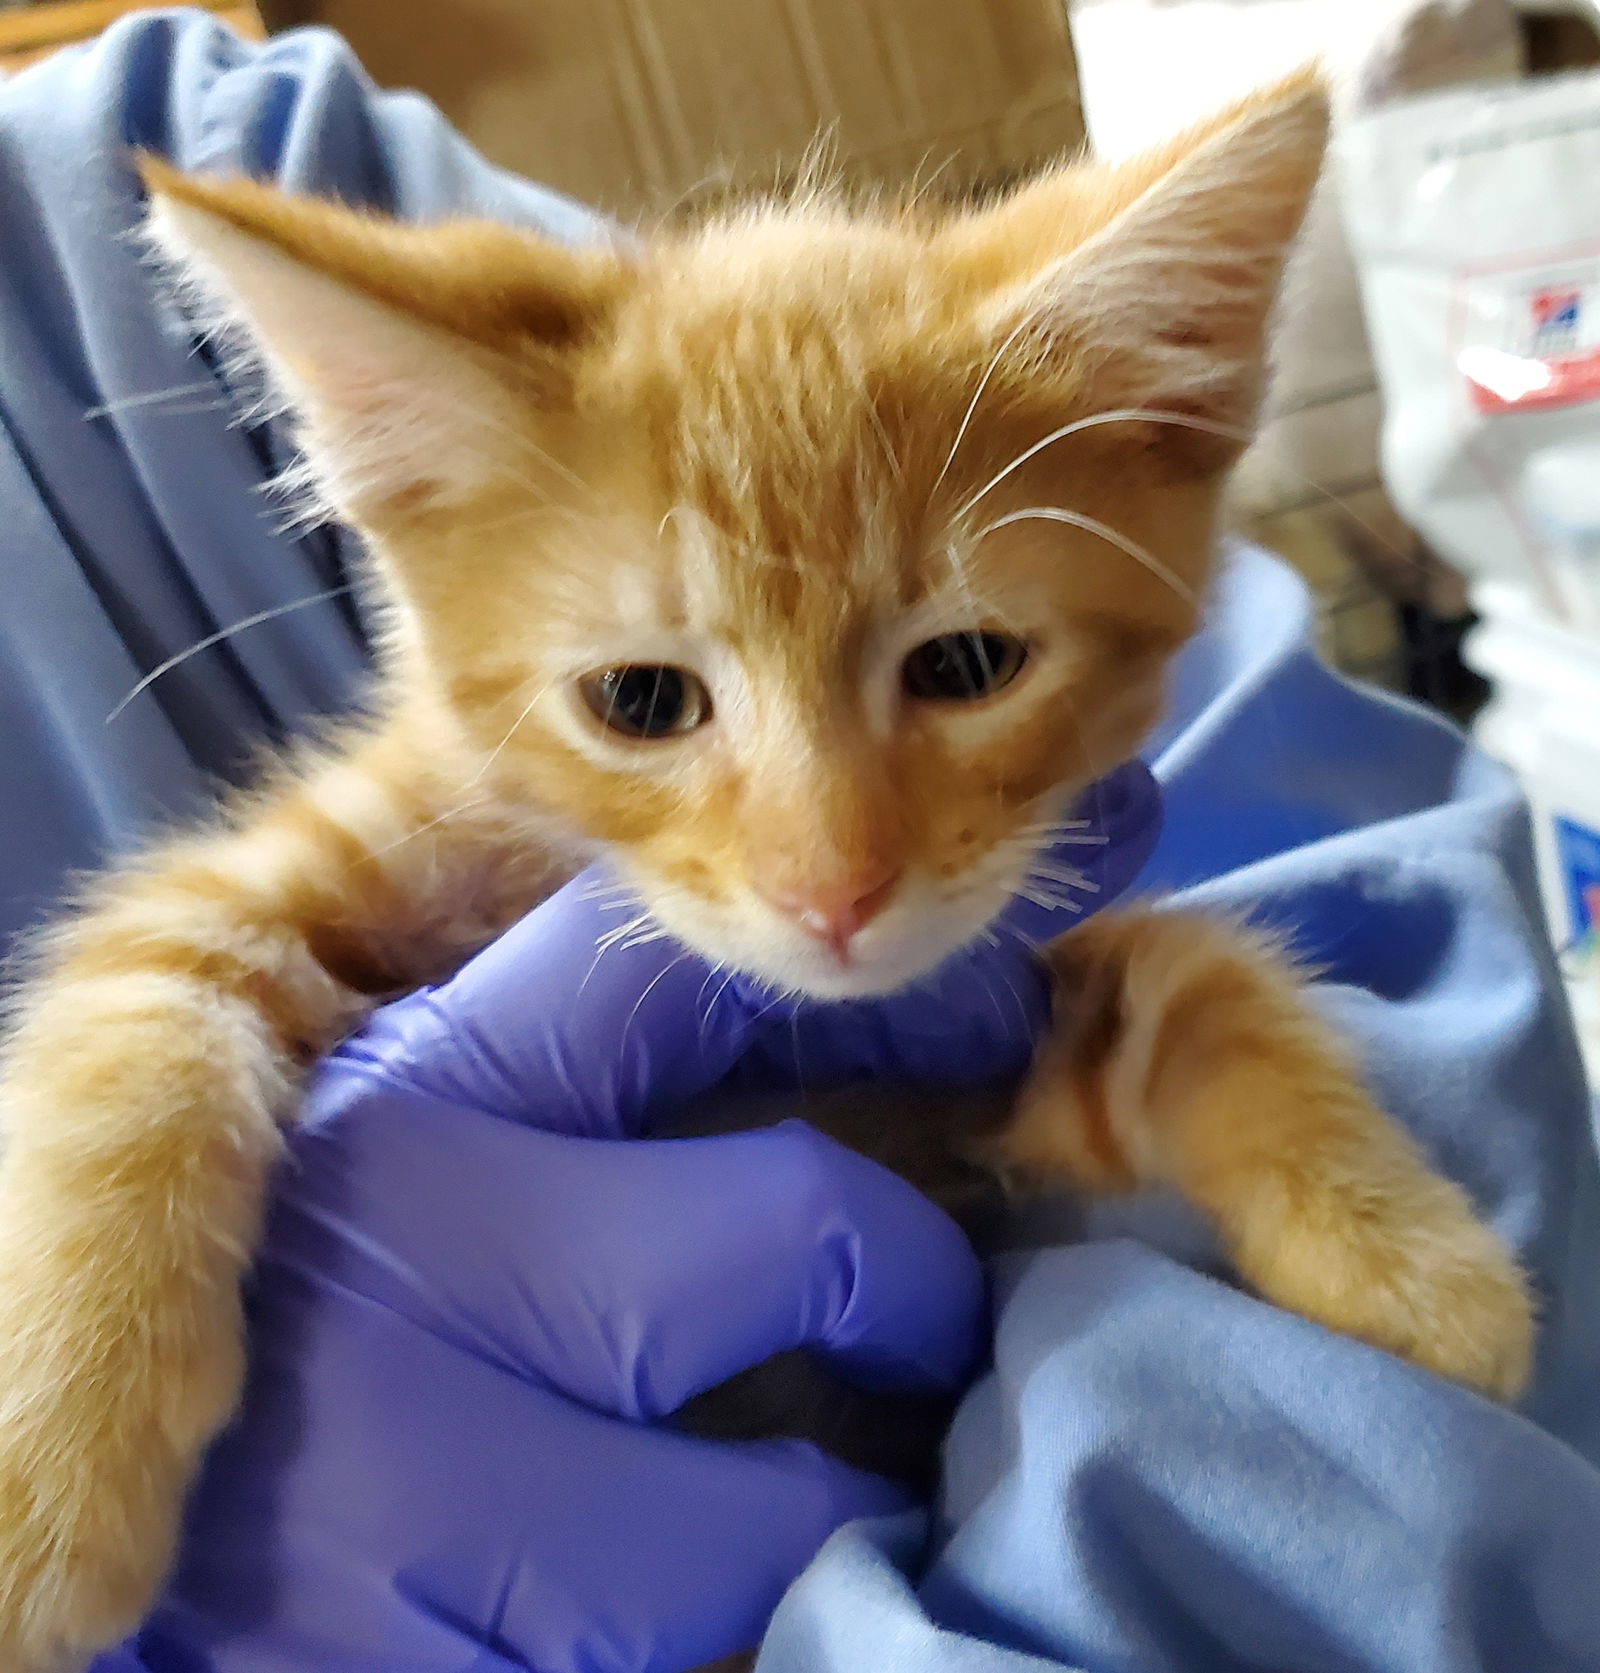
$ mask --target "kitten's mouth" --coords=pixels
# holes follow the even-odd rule
[[[760,936],[761,945],[741,949],[735,960],[755,978],[827,1001],[879,998],[905,989],[984,935],[1010,897],[1004,888],[976,889],[954,901],[925,898],[914,890],[890,903],[859,930],[818,935],[788,924],[769,936]]]
[[[807,931],[808,935],[822,952],[829,963],[844,971],[852,970],[858,962],[856,944],[857,936],[853,933],[846,933],[835,930],[826,932]]]
[[[854,923],[839,918],[807,924],[801,912],[774,910],[773,903],[757,893],[708,898],[641,870],[634,872],[629,893],[644,911],[623,921],[629,932],[652,937],[663,932],[722,972],[732,972],[777,992],[834,1002],[885,997],[909,987],[985,936],[1012,900],[1019,879],[986,868],[971,875],[960,888],[914,874],[895,877],[892,888]]]

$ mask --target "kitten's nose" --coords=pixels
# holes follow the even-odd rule
[[[757,890],[768,903],[793,920],[810,935],[832,948],[843,960],[850,942],[884,907],[901,878],[901,868],[872,863],[835,879],[792,884],[757,885]]]

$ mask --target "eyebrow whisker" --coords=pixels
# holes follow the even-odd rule
[[[1038,506],[1011,512],[989,524],[978,532],[978,540],[1007,526],[1029,521],[1052,521],[1075,527],[1106,541],[1129,556],[1164,583],[1187,603],[1198,607],[1200,601],[1194,590],[1168,567],[1144,548],[1097,519],[1059,507]]]

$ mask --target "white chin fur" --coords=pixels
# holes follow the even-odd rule
[[[755,923],[750,916],[678,897],[655,900],[646,895],[656,920],[675,938],[715,965],[739,971],[784,993],[799,993],[827,1001],[882,996],[906,988],[979,936],[1010,898],[1003,887],[954,902],[917,901],[898,904],[856,938],[848,965],[840,963],[829,950],[786,924]]]

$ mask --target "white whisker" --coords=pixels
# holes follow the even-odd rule
[[[1006,1019],[993,985],[985,982],[983,990],[985,996],[995,1011],[997,1021],[1003,1031],[1006,1024]]]
[[[957,510],[953,520],[958,522],[967,516],[994,489],[1035,456],[1053,444],[1075,433],[1086,425],[1084,420],[1057,429],[1032,445],[990,478],[984,486],[968,497]]]
[[[612,900],[601,900],[596,903],[596,911],[603,913],[610,913],[638,908],[642,903],[636,896],[628,895]]]
[[[1017,832],[1017,838],[1024,846],[1041,850],[1063,847],[1094,847],[1103,846],[1111,840],[1106,834],[1072,830],[1054,831],[1048,828],[1040,829],[1029,827]]]
[[[1013,999],[1024,1034],[1029,1032],[1029,1018],[1027,1008],[1018,989],[1008,974],[1003,977],[1004,985]]]
[[[489,754],[468,783],[469,788],[480,782],[486,775],[548,689],[551,682],[543,683],[521,710],[504,736]]]
[[[1029,903],[1046,910],[1065,910],[1075,913],[1082,913],[1082,905],[1042,885],[1024,881],[1016,890],[1018,897]]]
[[[609,898],[635,898],[635,892],[630,884],[613,879],[600,878],[578,891],[576,898],[583,901],[600,901]]]
[[[1081,421],[1077,428],[1116,422],[1145,422],[1185,429],[1246,445],[1257,439],[1250,430],[1192,416],[1139,408],[1113,410]],[[1413,554],[1402,549],[1381,529],[1353,507],[1347,498],[1333,491],[1313,477],[1278,457],[1273,457],[1272,470],[1294,479],[1321,499],[1336,507],[1390,557],[1416,567],[1426,568]]]
[[[1091,895],[1101,893],[1100,884],[1081,873],[1060,874],[1049,868],[1035,866],[1029,873],[1030,880],[1036,887],[1075,891]]]
[[[525,705],[502,738],[463,787],[470,792],[482,781],[549,686],[546,681]],[[482,796],[469,796],[468,798],[376,852],[381,855],[404,845],[476,806],[485,805]]]
[[[595,943],[597,950],[602,953],[624,942],[632,935],[645,929],[650,924],[650,914],[643,910],[634,917],[620,925],[611,928],[597,936]]]
[[[618,943],[619,950],[628,951],[666,939],[666,931],[658,926],[653,925]]]
[[[1092,889],[1092,882],[1083,872],[1075,868],[1054,865],[1036,860],[1030,867],[1029,876],[1044,883],[1055,883],[1069,888]]]
[[[1163,419],[1178,426],[1195,428],[1210,433],[1228,434],[1225,429],[1200,420],[1189,421],[1176,415],[1164,415],[1147,409],[1125,408],[1098,413],[1070,422],[1049,433],[1013,459],[964,502],[955,515],[956,521],[965,516],[996,487],[1042,451],[1060,441],[1088,429],[1111,423],[1156,419]],[[1238,432],[1239,439],[1249,441],[1248,433]]]
[[[517,440],[538,465],[590,499],[598,497],[592,485],[584,481],[577,473],[504,423],[496,419],[495,427]],[[532,490],[538,490],[541,486],[530,476],[507,463],[497,465],[497,472],[516,485]],[[475,411],[474,418],[480,422],[489,415]]]
[[[979,539],[1009,525],[1033,520],[1058,522],[1080,529],[1106,541],[1139,563],[1189,604],[1199,606],[1198,596],[1191,587],[1144,548],[1097,519],[1058,507],[1033,507],[1010,513],[985,526],[978,534]]]
[[[726,967],[724,962],[718,961],[708,967],[700,988],[697,992],[692,1003],[692,1008],[698,1009],[701,1000],[705,998],[707,988],[715,978],[723,973]]]
[[[868,416],[869,423],[880,445],[885,462],[896,484],[903,488],[905,479],[901,465],[894,452],[889,435],[880,414],[865,387],[861,383],[861,392]]]
[[[703,1050],[706,1040],[706,1032],[717,1007],[730,986],[739,974],[737,969],[726,969],[723,981],[707,1004],[701,1017],[698,1035],[700,1044]],[[718,973],[724,970],[724,966],[718,964],[709,972],[700,992],[704,994],[705,988]]]
[[[344,583],[316,594],[256,613],[201,639],[183,651],[165,660],[143,676],[106,717],[104,724],[110,725],[145,691],[157,680],[195,655],[253,627],[353,591],[353,583]]]
[[[616,1058],[620,1060],[624,1055],[627,1042],[633,1024],[655,987],[678,965],[691,956],[685,948],[671,961],[660,970],[644,988],[629,1015],[619,1038],[615,1053]]]
[[[1066,427],[1065,433],[1071,433],[1113,423],[1132,422],[1152,422],[1190,429],[1241,443],[1248,443],[1254,438],[1249,430],[1209,420],[1147,408],[1121,408],[1108,410],[1085,417]]]
[[[398,838],[371,851],[366,858],[373,861],[402,847],[473,808],[485,805],[481,797],[470,797],[449,808]]]
[[[964,413],[949,451],[934,482],[932,492],[936,492],[943,483],[969,430],[979,404],[995,372],[1012,345],[1033,321],[1026,316],[1005,338],[988,364]],[[965,505],[957,515],[958,519],[969,507]]]
[[[580,982],[574,996],[574,1004],[581,1002],[583,994],[586,990],[589,983],[601,963],[607,948],[599,946],[597,941],[595,956]]]
[[[958,515],[964,515],[1013,471],[1044,448],[1077,433],[1110,424],[1142,422],[1183,429],[1246,445],[1256,438],[1251,430],[1197,417],[1138,407],[1113,409],[1087,416],[1057,429],[1014,460],[965,503]],[[1393,540],[1340,496],[1313,477],[1282,460],[1274,459],[1272,468],[1291,477],[1329,503],[1338,506],[1344,514],[1385,552],[1400,560],[1416,564],[1415,556],[1397,548]]]
[[[209,392],[216,398],[190,410],[210,410],[227,407],[232,404],[218,394],[219,387],[213,380],[207,379],[163,389],[145,392],[122,397],[85,409],[82,416],[87,421],[113,416],[123,411],[155,405],[164,402]]]

